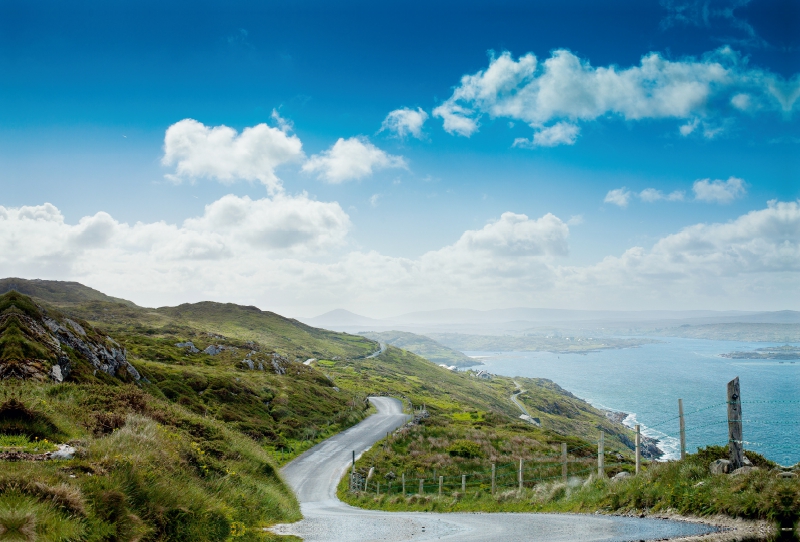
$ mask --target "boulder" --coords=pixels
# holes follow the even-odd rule
[[[731,469],[731,464],[729,460],[719,459],[712,462],[709,467],[711,474],[725,474],[729,473]]]
[[[624,480],[631,477],[631,473],[624,471],[618,473],[612,477],[612,481],[617,481]]]
[[[744,474],[747,474],[751,472],[759,470],[758,467],[752,466],[744,466],[734,470],[729,474],[732,476],[736,476]]]
[[[188,342],[184,342],[176,343],[175,346],[180,348],[184,348],[190,353],[198,353],[201,351],[190,341],[186,341]]]
[[[50,454],[50,459],[59,460],[69,460],[73,458],[76,452],[75,448],[66,444],[62,444],[58,446],[58,450],[55,451]]]

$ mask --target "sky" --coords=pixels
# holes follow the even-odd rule
[[[6,0],[0,4],[0,276],[76,281],[149,307],[210,300],[248,304],[290,316],[309,317],[340,307],[375,318],[431,309],[530,307],[624,310],[667,309],[800,310],[800,4],[797,0],[475,1],[448,2],[176,1],[47,2]]]

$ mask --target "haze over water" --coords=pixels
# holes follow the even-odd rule
[[[693,452],[700,446],[727,443],[726,402],[726,383],[736,376],[740,377],[742,392],[745,448],[754,450],[783,465],[791,465],[800,462],[800,449],[793,444],[800,431],[800,402],[796,393],[800,386],[800,361],[746,360],[722,358],[720,354],[741,350],[748,351],[778,344],[672,338],[658,338],[661,343],[644,345],[638,348],[600,351],[588,354],[555,354],[547,352],[465,352],[471,356],[484,356],[485,370],[502,375],[547,378],[596,406],[630,413],[626,425],[642,424],[644,434],[659,438],[667,459],[676,457],[679,452],[678,398],[683,399],[686,416],[687,452]]]

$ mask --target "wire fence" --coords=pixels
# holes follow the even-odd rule
[[[390,495],[449,495],[456,492],[475,491],[489,491],[493,493],[515,489],[529,488],[545,482],[564,481],[576,477],[587,477],[593,473],[603,475],[612,472],[634,472],[636,461],[630,459],[607,463],[605,459],[629,457],[633,449],[615,449],[605,447],[602,436],[599,442],[570,447],[560,453],[539,454],[532,460],[488,465],[483,469],[455,475],[440,475],[435,471],[420,473],[403,473],[398,476],[373,475],[364,476],[353,470],[350,485],[351,491]],[[685,452],[686,434],[703,432],[711,428],[740,424],[744,426],[763,426],[777,428],[777,432],[763,441],[751,441],[733,438],[729,435],[727,440],[713,439],[705,445],[737,445],[741,448],[767,450],[779,454],[797,451],[795,426],[800,426],[800,419],[761,419],[750,416],[728,418],[728,406],[735,403],[741,413],[741,405],[773,405],[777,408],[795,410],[800,416],[800,400],[755,400],[751,401],[725,401],[703,406],[675,416],[664,418],[646,427],[650,429],[665,429],[674,425],[682,434],[682,456]]]

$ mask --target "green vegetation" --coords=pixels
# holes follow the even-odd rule
[[[450,348],[462,351],[544,351],[556,353],[586,353],[594,351],[610,349],[629,348],[658,341],[644,338],[628,339],[609,337],[563,336],[555,331],[547,335],[543,332],[518,335],[472,335],[456,333],[429,333],[430,338]]]
[[[709,469],[710,462],[727,456],[727,449],[722,447],[708,447],[688,456],[686,460],[661,463],[647,463],[642,474],[619,479],[598,478],[596,473],[572,476],[565,484],[557,474],[550,480],[527,483],[521,492],[515,487],[501,487],[492,495],[488,484],[468,486],[466,493],[460,491],[460,482],[449,484],[440,498],[436,484],[426,485],[426,494],[419,495],[416,480],[407,485],[407,496],[400,495],[400,486],[395,482],[391,493],[387,494],[388,482],[384,482],[381,496],[376,495],[374,482],[369,492],[350,493],[342,483],[339,494],[353,505],[381,510],[454,511],[556,512],[596,512],[631,514],[635,515],[665,512],[704,516],[720,514],[740,518],[773,520],[784,526],[791,526],[798,520],[800,508],[800,483],[797,478],[779,478],[772,469],[776,466],[757,454],[748,452],[748,456],[759,469],[736,475],[711,475]],[[623,463],[623,470],[631,470]]]
[[[434,363],[462,368],[481,365],[481,362],[466,355],[459,351],[445,346],[428,337],[411,333],[398,331],[388,331],[384,332],[362,332],[361,335],[370,339],[398,347],[416,354]]]
[[[269,540],[274,536],[260,529],[277,522],[299,520],[298,504],[277,475],[277,467],[321,440],[361,420],[368,410],[363,396],[338,389],[321,372],[294,361],[315,355],[363,357],[378,349],[378,344],[361,337],[318,330],[258,309],[211,303],[168,309],[144,309],[77,285],[15,279],[14,283],[45,297],[31,298],[13,291],[0,295],[0,378],[5,378],[0,395],[0,460],[9,453],[22,461],[0,463],[0,540]],[[37,461],[57,443],[68,443],[77,450],[72,460]],[[90,356],[105,350],[123,367],[130,361],[134,372],[112,371]],[[65,370],[65,383],[52,382],[50,370],[57,363]],[[215,355],[175,344],[192,340],[199,349],[214,345]]]

